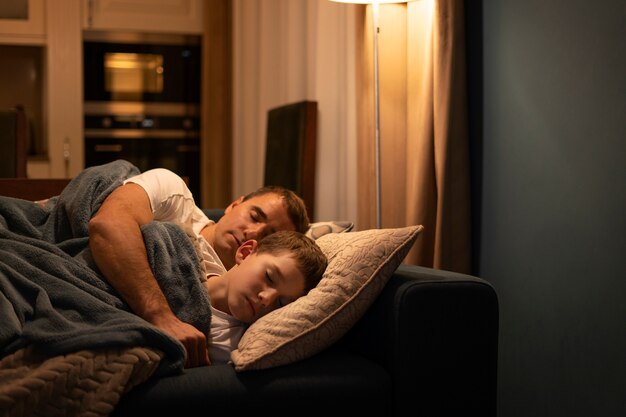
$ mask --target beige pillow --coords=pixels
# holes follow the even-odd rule
[[[230,355],[236,371],[270,368],[291,363],[312,356],[334,343],[354,325],[376,298],[404,258],[424,227],[417,225],[392,229],[376,229],[344,233],[330,233],[320,237],[316,241],[328,258],[329,263],[320,283],[305,296],[282,308],[271,312],[254,323],[247,329],[235,350]]]

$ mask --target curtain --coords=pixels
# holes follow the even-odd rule
[[[354,8],[324,0],[233,0],[233,92],[232,173],[233,199],[260,187],[263,182],[267,112],[274,107],[301,100],[314,100],[318,102],[318,126],[317,149],[315,221],[336,220],[355,220],[357,203],[356,130],[356,101],[354,80],[355,28]]]
[[[463,0],[420,0],[403,5],[380,5],[379,28],[380,127],[381,153],[382,227],[399,227],[411,224],[422,224],[426,228],[404,261],[408,263],[465,273],[471,273],[471,245],[469,157],[465,63],[464,19]],[[371,5],[363,8],[357,17],[358,67],[357,83],[358,123],[358,199],[358,223],[359,229],[374,228],[376,215],[374,165],[373,32]]]
[[[265,124],[267,111],[274,106],[302,99],[317,100],[319,107],[315,221],[336,220],[354,220],[356,231],[376,227],[374,157],[373,32],[370,6],[336,3],[325,0],[233,0],[233,199],[261,185],[265,150]],[[460,272],[471,272],[470,233],[469,159],[466,108],[464,17],[463,0],[419,0],[404,4],[380,5],[379,41],[382,201],[382,227],[398,227],[422,223],[426,228],[405,260],[410,263]]]

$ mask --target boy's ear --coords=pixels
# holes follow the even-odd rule
[[[256,240],[252,239],[247,241],[246,241],[240,245],[236,252],[235,259],[236,264],[240,264],[247,256],[255,252],[259,243]]]
[[[224,212],[227,213],[234,207],[238,205],[243,202],[244,198],[244,196],[241,196],[232,202],[226,207]]]

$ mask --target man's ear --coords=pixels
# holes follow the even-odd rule
[[[241,196],[235,200],[228,205],[225,209],[225,213],[227,213],[233,208],[243,202],[244,198],[244,196]]]
[[[239,264],[249,255],[255,252],[259,243],[255,239],[250,239],[241,244],[237,250],[235,257],[235,264]]]

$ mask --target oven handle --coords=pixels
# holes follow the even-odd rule
[[[109,153],[114,152],[118,153],[123,151],[123,145],[119,144],[98,144],[94,146],[94,152],[103,152]],[[199,151],[199,147],[194,145],[176,145],[176,152],[181,153],[193,153]]]
[[[152,139],[150,138],[181,139],[195,138],[199,137],[199,131],[182,130],[174,129],[169,130],[165,129],[85,129],[85,138],[103,138],[126,139]]]
[[[123,148],[123,145],[119,144],[98,144],[94,146],[94,151],[97,152],[105,152],[109,153],[112,152],[118,152],[116,153],[122,152]]]
[[[199,147],[196,145],[177,145],[176,148],[176,152],[181,153],[194,153],[199,151]]]

